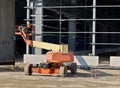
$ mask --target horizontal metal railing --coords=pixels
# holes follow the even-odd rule
[[[69,8],[115,8],[120,7],[120,5],[100,5],[92,6],[94,5],[91,5],[87,6],[42,6],[30,7],[23,7],[26,8],[32,8],[30,9],[39,7],[44,8],[60,8],[64,9]]]

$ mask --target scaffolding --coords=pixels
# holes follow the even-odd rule
[[[27,6],[28,14],[29,14],[29,10],[32,9],[34,13],[34,14],[31,15],[32,19],[27,15],[27,19],[25,19],[27,22],[32,21],[34,26],[36,27],[36,30],[35,35],[38,40],[40,39],[40,41],[44,40],[45,41],[59,43],[67,43],[69,44],[72,51],[80,51],[89,50],[88,54],[91,53],[92,55],[96,55],[97,49],[102,48],[99,46],[103,46],[107,48],[110,46],[112,46],[112,48],[117,47],[120,45],[120,41],[114,38],[116,38],[117,35],[119,38],[120,31],[118,30],[120,26],[116,24],[119,24],[120,18],[118,15],[114,15],[110,10],[112,9],[117,11],[120,10],[120,2],[116,0],[113,2],[106,3],[108,2],[107,0],[105,4],[102,4],[105,2],[103,1],[100,2],[96,0],[71,0],[68,2],[65,0],[27,0],[28,5]],[[31,7],[29,1],[32,2],[33,5]],[[42,38],[37,36],[39,36],[42,35]],[[27,52],[29,51],[27,47]],[[100,25],[101,29],[99,27]],[[46,39],[48,38],[49,40]]]

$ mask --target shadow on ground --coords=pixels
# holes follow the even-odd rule
[[[83,72],[77,72],[76,74],[72,74],[68,73],[68,77],[86,77],[84,78],[93,77],[98,77],[111,76],[118,76],[116,75],[115,75],[107,73],[104,72],[99,70],[100,69],[94,69],[90,70],[86,70]]]
[[[24,68],[23,67],[15,66],[0,66],[0,72],[23,72],[24,70]]]

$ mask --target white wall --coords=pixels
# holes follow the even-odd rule
[[[74,56],[74,63],[75,61],[77,65],[80,66],[98,66],[99,58],[98,56],[82,56],[78,55],[80,56]],[[38,64],[41,62],[46,62],[46,61],[45,57],[46,59],[45,55],[35,54],[25,54],[24,57],[24,63]]]

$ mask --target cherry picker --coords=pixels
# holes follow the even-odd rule
[[[29,30],[30,28],[25,27],[27,26],[19,26],[15,32],[16,36],[17,35],[23,36],[22,37],[26,44],[30,45],[31,47],[35,47],[43,49],[49,50],[46,54],[46,63],[33,64],[26,63],[25,67],[24,68],[25,75],[32,75],[33,72],[35,72],[43,74],[58,74],[62,77],[68,76],[67,75],[67,70],[70,70],[71,72],[71,74],[75,74],[77,70],[77,66],[76,63],[73,62],[74,60],[73,52],[69,52],[68,49],[68,44],[56,44],[44,42],[31,40],[28,39],[28,36],[33,36],[33,31],[32,27],[31,30]],[[71,64],[67,65],[64,64],[66,62]]]

